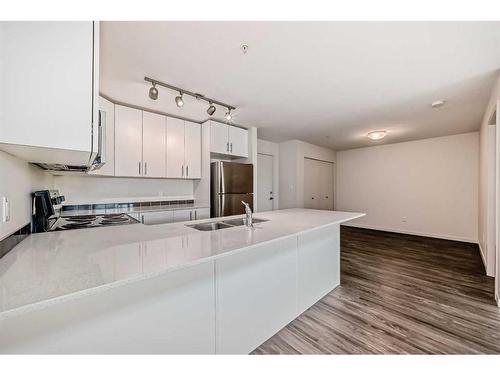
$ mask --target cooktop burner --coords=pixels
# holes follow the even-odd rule
[[[53,231],[96,227],[111,225],[119,225],[139,223],[138,221],[126,214],[123,213],[119,214],[90,215],[71,216],[58,218],[50,230]]]

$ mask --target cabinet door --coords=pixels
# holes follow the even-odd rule
[[[185,175],[184,152],[184,121],[175,118],[167,117],[167,124],[166,147],[166,177],[173,178],[183,178]]]
[[[248,157],[248,130],[239,128],[233,126],[229,126],[229,133],[230,153],[235,156]]]
[[[198,208],[192,211],[194,211],[194,220],[197,220],[210,218],[210,208]]]
[[[98,41],[93,39],[94,31],[93,22],[33,22],[0,22],[0,61],[1,71],[0,98],[0,143],[16,144],[85,152],[90,154],[91,146],[91,130],[93,118],[93,88],[93,73],[97,76],[98,70],[93,71],[93,59],[99,48]],[[70,162],[58,156],[54,158],[60,163]]]
[[[210,125],[210,139],[211,137],[210,146],[210,151],[216,153],[225,154],[229,154],[228,126],[228,125],[212,121]]]
[[[185,121],[185,177],[190,178],[201,178],[201,128],[200,124]]]
[[[166,146],[165,148],[166,117],[164,116],[148,112],[143,112],[143,176],[148,177],[165,177],[166,169]]]
[[[152,212],[141,214],[141,222],[146,225],[152,225],[159,224],[172,223],[173,221],[173,211],[160,211],[156,212]]]
[[[88,174],[106,176],[114,176],[115,172],[114,160],[115,138],[114,140],[115,118],[115,104],[102,97],[99,97],[99,109],[104,117],[103,122],[105,127],[104,138],[104,149],[103,153],[105,158],[105,164],[98,169],[88,172]]]
[[[180,222],[193,220],[194,217],[193,212],[192,210],[175,210],[173,214],[173,221],[176,222]]]
[[[126,176],[137,177],[142,175],[142,111],[124,106],[116,105],[115,108],[115,176]]]

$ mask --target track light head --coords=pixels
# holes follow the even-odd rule
[[[157,100],[158,96],[158,90],[155,86],[157,85],[154,83],[152,83],[152,87],[149,90],[149,98],[153,100]]]
[[[215,113],[216,109],[216,108],[210,101],[210,105],[207,110],[207,113],[211,116]]]
[[[225,119],[228,121],[230,121],[232,119],[231,110],[232,109],[228,109],[228,110],[225,115]]]
[[[175,98],[175,100],[177,107],[182,108],[184,104],[182,92],[179,92],[180,95]]]

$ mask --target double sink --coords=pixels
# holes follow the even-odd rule
[[[187,224],[186,226],[202,231],[211,231],[239,226],[245,225],[245,218],[238,218],[236,219],[232,219],[221,221],[215,221],[203,223],[193,224]],[[253,218],[253,223],[257,223],[269,221],[264,219]]]

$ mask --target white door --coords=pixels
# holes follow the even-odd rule
[[[230,154],[233,155],[243,157],[248,157],[248,130],[232,126],[229,126],[229,134]]]
[[[304,158],[304,208],[314,209],[333,210],[333,186],[334,176],[333,163],[308,158]]]
[[[257,206],[259,211],[268,211],[273,210],[273,204],[274,200],[273,195],[273,156],[264,154],[258,154],[258,161],[257,168],[258,172],[257,181],[257,196],[258,202]]]
[[[143,112],[143,176],[150,177],[165,177],[166,169],[166,149],[165,145],[166,121],[166,117],[164,116],[148,112]]]
[[[189,221],[194,219],[193,211],[191,210],[175,210],[173,216],[173,218],[174,222],[178,222]]]
[[[119,105],[115,105],[115,176],[126,176],[137,177],[142,175],[142,111],[135,109]]]
[[[185,141],[184,120],[169,117],[167,118],[166,151],[166,176],[170,178],[183,178],[185,175],[184,150],[185,146],[184,141]]]
[[[98,169],[87,172],[93,175],[114,176],[115,172],[114,160],[115,138],[114,130],[115,128],[115,104],[102,97],[99,97],[99,109],[102,113],[101,116],[105,116],[101,120],[104,125],[104,148],[103,152],[105,159],[105,164]]]
[[[193,122],[185,121],[185,164],[186,166],[185,177],[190,178],[201,178],[201,125]]]
[[[229,152],[228,127],[228,125],[212,121],[211,120],[210,127],[210,151],[216,153],[224,154],[228,154]]]

